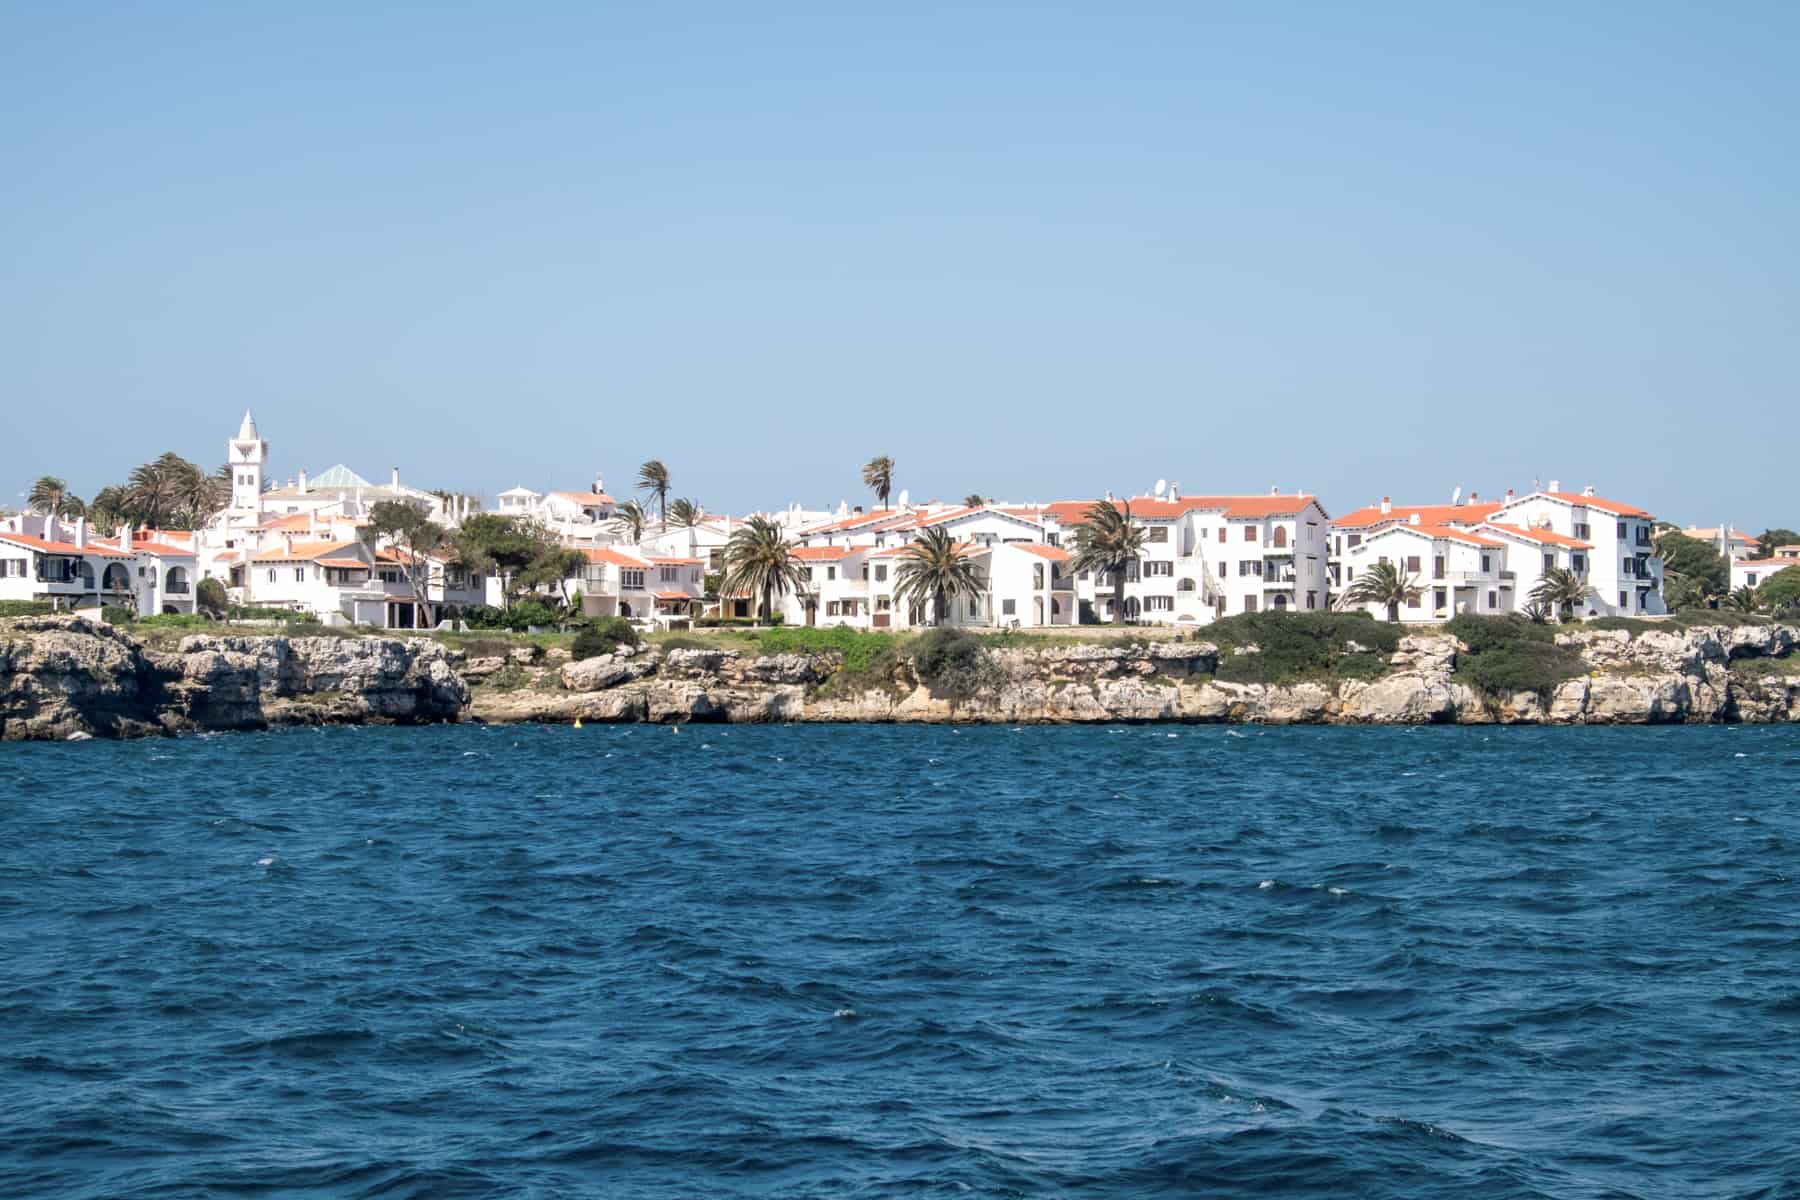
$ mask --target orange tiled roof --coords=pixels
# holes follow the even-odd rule
[[[654,565],[703,565],[704,560],[693,557],[658,557],[653,556],[648,560]]]
[[[1358,529],[1393,521],[1406,522],[1416,513],[1422,523],[1436,525],[1473,525],[1488,521],[1502,506],[1485,500],[1460,504],[1418,505],[1392,505],[1389,512],[1383,512],[1378,504],[1357,509],[1330,522],[1335,529]]]
[[[295,543],[290,550],[286,548],[259,552],[252,557],[252,562],[305,561],[313,561],[357,546],[359,542],[352,541]]]
[[[1419,535],[1435,540],[1449,540],[1480,547],[1505,549],[1505,544],[1465,530],[1445,525],[1435,525],[1422,522],[1415,524],[1406,520],[1385,525],[1365,540],[1364,545],[1371,545],[1375,538],[1397,531]]]
[[[863,547],[854,547],[838,545],[829,546],[799,546],[790,548],[791,556],[800,561],[831,561],[840,560],[852,554],[867,549]]]
[[[582,552],[590,563],[610,564],[632,569],[644,569],[651,565],[647,559],[635,557],[610,547],[583,548]]]
[[[920,543],[916,542],[908,542],[900,545],[870,552],[870,557],[893,557],[911,554]],[[953,543],[959,556],[987,553],[991,548],[971,542]]]
[[[1014,548],[1054,562],[1060,562],[1069,560],[1071,556],[1070,552],[1060,547],[1042,543],[1015,542],[1005,544]]]
[[[1543,492],[1538,494],[1574,505],[1582,505],[1618,516],[1646,519],[1652,519],[1652,513],[1637,507],[1601,497],[1567,492]]]
[[[1116,506],[1128,504],[1133,517],[1151,520],[1172,519],[1197,510],[1219,511],[1229,519],[1254,520],[1293,515],[1318,502],[1316,497],[1305,493],[1238,495],[1195,495],[1169,499],[1142,496],[1113,502]],[[1087,511],[1096,501],[1062,501],[1048,505],[1045,510],[1063,524],[1078,524],[1085,521]]]
[[[72,543],[46,540],[40,537],[20,533],[0,532],[0,540],[40,551],[69,555],[95,555],[103,557],[129,557],[115,546],[107,546],[90,540],[86,547],[77,547]]]
[[[1543,544],[1575,549],[1592,550],[1590,543],[1546,529],[1521,527],[1498,521],[1484,523],[1480,528],[1483,532],[1495,532],[1512,535]]]
[[[664,601],[688,601],[696,598],[685,592],[669,591],[660,591],[654,594],[656,599]]]
[[[549,495],[563,498],[585,507],[593,507],[615,504],[614,500],[610,495],[603,493],[586,493],[562,491],[552,491]]]

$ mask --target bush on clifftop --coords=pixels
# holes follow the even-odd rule
[[[1556,629],[1515,616],[1482,616],[1459,613],[1445,628],[1467,648],[1457,657],[1456,676],[1464,682],[1488,694],[1508,694],[1525,691],[1546,695],[1563,682],[1582,675],[1586,669],[1579,654],[1555,644]]]
[[[1298,613],[1262,612],[1239,614],[1217,620],[1196,635],[1221,646],[1217,679],[1239,683],[1286,683],[1309,679],[1374,678],[1385,671],[1388,656],[1397,648],[1402,631],[1397,625],[1377,621],[1367,613],[1302,612]],[[1235,648],[1257,646],[1258,653],[1233,654]]]

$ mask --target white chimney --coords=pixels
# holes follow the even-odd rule
[[[1479,493],[1473,490],[1469,494],[1469,502],[1473,503],[1477,501],[1479,497]]]
[[[1421,524],[1421,514],[1416,511],[1409,515],[1408,520],[1408,524],[1416,526]]]
[[[1596,493],[1595,486],[1590,484],[1583,487],[1582,495],[1586,497],[1593,497]]]
[[[121,523],[118,531],[119,543],[119,548],[123,551],[128,553],[132,551],[134,542],[134,532],[132,524],[128,521]]]
[[[1179,482],[1171,483],[1169,495],[1172,501],[1180,499]]]
[[[397,493],[400,488],[400,476],[398,466],[391,467],[391,488]]]
[[[1271,485],[1270,492],[1271,496],[1279,495],[1279,489],[1277,485]]]
[[[293,547],[293,538],[292,533],[288,531],[284,531],[282,535],[284,553],[291,554]]]
[[[310,538],[316,539],[318,531],[317,518],[317,509],[310,509],[308,515],[308,530]]]
[[[298,474],[298,480],[297,489],[300,494],[307,494],[308,490],[308,482],[305,470],[300,470]]]
[[[1505,502],[1509,504],[1515,499],[1515,494],[1514,489],[1508,488],[1505,494]]]
[[[1560,480],[1552,479],[1548,485],[1548,491],[1552,493],[1556,493],[1561,491],[1561,487]]]
[[[85,549],[87,545],[87,523],[85,518],[78,517],[74,524],[73,544],[79,549]]]
[[[1382,514],[1386,514],[1391,513],[1392,509],[1391,498],[1387,496],[1383,496],[1380,505],[1380,510]]]
[[[593,491],[595,495],[604,494],[603,473],[596,472],[593,485]]]

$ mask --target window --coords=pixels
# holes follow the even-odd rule
[[[1045,538],[1047,544],[1054,546],[1060,546],[1060,533],[1048,533]]]
[[[1174,607],[1174,597],[1166,595],[1145,596],[1144,605],[1145,611],[1172,611]]]
[[[1040,563],[1033,565],[1033,589],[1042,589],[1045,585],[1045,571],[1044,564]]]
[[[1406,568],[1407,572],[1415,574],[1420,571],[1421,558],[1415,555],[1406,557]]]
[[[1498,608],[1497,596],[1497,592],[1490,590],[1487,594],[1487,603],[1490,610]]]
[[[642,590],[645,585],[645,576],[646,572],[642,569],[621,569],[621,588],[632,590]]]
[[[1245,526],[1243,531],[1244,533],[1244,541],[1253,543],[1258,541],[1257,529],[1253,526]]]
[[[1572,555],[1571,561],[1572,563],[1572,569],[1577,573],[1585,572],[1586,567],[1584,554],[1577,552]]]
[[[1263,573],[1261,560],[1241,560],[1238,564],[1238,574],[1240,578],[1253,576],[1260,578]]]
[[[1258,598],[1254,595],[1245,596],[1243,612],[1253,612],[1257,611],[1258,605]]]
[[[1447,608],[1447,592],[1445,588],[1434,589],[1433,598],[1434,609],[1439,610]]]
[[[1286,530],[1284,526],[1277,525],[1273,531],[1272,541],[1272,545],[1277,548],[1287,547],[1288,542],[1288,538]]]
[[[1591,538],[1591,527],[1585,523],[1577,523],[1573,525],[1574,536],[1579,539],[1585,540]]]
[[[659,580],[664,583],[670,583],[679,582],[679,572],[678,568],[671,566],[664,566],[659,569]]]
[[[1627,525],[1623,520],[1617,522],[1617,537],[1623,541],[1628,536]]]
[[[1758,577],[1756,573],[1752,572],[1746,574],[1747,585],[1754,588],[1757,584]]]
[[[1491,572],[1491,556],[1485,553],[1481,555],[1481,572],[1486,573]]]
[[[1418,592],[1414,592],[1408,597],[1407,606],[1410,609],[1418,609],[1422,607],[1422,595]]]
[[[837,569],[835,565],[829,565],[827,568],[827,581],[835,581],[837,577]]]
[[[978,600],[974,597],[968,598],[968,616],[972,618],[979,616],[979,607]]]
[[[1549,571],[1555,567],[1555,557],[1553,553],[1546,553],[1542,555],[1543,561],[1543,571]]]
[[[1628,607],[1629,603],[1627,593],[1622,590],[1619,594],[1619,607]]]
[[[24,578],[26,573],[25,569],[27,564],[25,559],[8,559],[0,561],[0,577],[11,578]]]
[[[876,581],[881,582],[888,580],[888,566],[885,564],[879,564],[874,567]]]
[[[1311,610],[1316,609],[1316,591],[1308,590],[1305,594],[1306,609]]]
[[[1621,574],[1627,577],[1634,575],[1635,571],[1635,564],[1633,559],[1623,559],[1621,566]]]
[[[1149,577],[1173,577],[1173,563],[1168,561],[1146,560],[1144,564],[1144,576]]]
[[[1227,527],[1221,526],[1218,530],[1218,541],[1222,543],[1227,542],[1228,532]]]
[[[277,581],[277,571],[273,568],[269,568],[267,574],[268,582],[273,583]],[[140,577],[142,574],[142,568],[140,568]]]
[[[1153,543],[1167,543],[1169,539],[1169,528],[1165,525],[1147,527],[1147,541]]]
[[[1196,582],[1191,578],[1185,577],[1177,582],[1177,592],[1193,592],[1197,590]]]
[[[305,582],[306,570],[305,566],[295,567],[295,582]],[[387,579],[388,575],[398,573],[383,572],[383,578]]]
[[[1002,603],[1002,614],[1006,616],[1011,616],[1016,615],[1016,600],[1012,599],[1005,599]]]
[[[1355,547],[1361,544],[1362,538],[1360,534],[1354,533],[1350,533],[1347,538],[1349,547]]]
[[[1446,577],[1445,562],[1444,555],[1434,556],[1433,580],[1441,580]]]

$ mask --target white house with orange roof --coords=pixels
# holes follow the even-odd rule
[[[1177,489],[1163,496],[1140,496],[1112,503],[1129,506],[1132,521],[1147,530],[1144,553],[1125,573],[1125,619],[1203,625],[1225,614],[1262,611],[1320,611],[1329,605],[1326,530],[1329,518],[1315,497],[1302,493],[1182,496]],[[1073,549],[1076,531],[1094,501],[1066,501],[1047,506],[1045,518],[1050,542]],[[1081,600],[1091,605],[1098,620],[1112,621],[1115,598],[1113,580],[1081,574],[1077,580]]]
[[[869,546],[839,545],[796,546],[791,549],[792,558],[805,574],[806,584],[798,591],[785,594],[780,605],[783,621],[788,624],[870,628],[872,615],[869,590]]]
[[[1683,535],[1704,542],[1729,560],[1746,560],[1759,557],[1760,536],[1725,525],[1715,527],[1689,527],[1679,530]]]
[[[1075,624],[1079,615],[1075,581],[1066,572],[1069,551],[1040,541],[997,541],[982,543],[970,540],[956,543],[960,553],[973,563],[982,582],[976,593],[950,601],[945,612],[933,618],[928,601],[910,596],[904,602],[896,597],[901,567],[911,552],[910,541],[866,551],[869,627],[876,629],[905,629],[936,625],[1009,628]]]
[[[697,557],[644,555],[635,548],[608,546],[578,548],[587,561],[581,575],[564,582],[571,595],[580,592],[583,614],[590,616],[620,616],[639,621],[677,622],[696,615],[703,592],[705,561]]]
[[[1591,485],[1578,492],[1564,492],[1554,480],[1549,487],[1505,502],[1488,518],[1492,524],[1550,531],[1591,545],[1588,561],[1589,600],[1582,615],[1662,615],[1668,611],[1663,598],[1663,568],[1653,541],[1654,516],[1636,505],[1600,497]]]
[[[1751,558],[1732,561],[1730,565],[1730,578],[1732,591],[1742,587],[1757,588],[1771,576],[1785,570],[1800,567],[1800,545],[1783,545],[1774,548],[1774,554],[1767,558]]]
[[[1512,610],[1515,583],[1506,566],[1508,543],[1495,536],[1446,524],[1426,524],[1418,512],[1406,519],[1376,526],[1343,556],[1347,581],[1383,562],[1393,566],[1418,589],[1398,610],[1402,622],[1442,622],[1460,614],[1499,615]],[[1384,619],[1387,614],[1380,604],[1365,606],[1371,614]]]
[[[0,600],[45,601],[58,608],[72,610],[110,606],[129,608],[138,615],[195,612],[196,559],[191,535],[156,530],[142,536],[126,523],[110,539],[92,534],[84,518],[64,522],[53,514],[17,514],[0,523]]]

